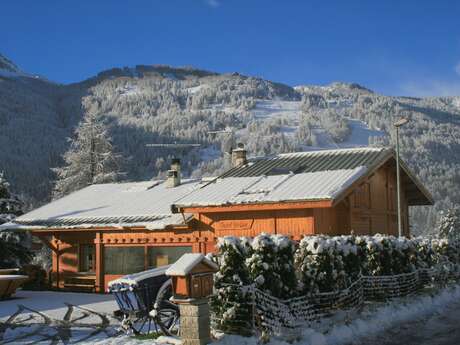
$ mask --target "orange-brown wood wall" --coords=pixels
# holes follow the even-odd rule
[[[310,208],[249,210],[226,212],[197,212],[188,228],[152,231],[137,229],[111,230],[106,229],[92,230],[86,229],[48,233],[54,234],[59,252],[59,261],[55,252],[53,256],[53,269],[55,280],[59,271],[59,286],[62,287],[65,276],[79,272],[79,245],[94,243],[96,247],[96,286],[98,291],[104,291],[109,281],[120,276],[104,274],[103,252],[105,247],[114,246],[140,246],[145,248],[146,254],[148,246],[191,246],[194,252],[208,253],[214,251],[216,239],[223,236],[244,236],[253,237],[263,232],[273,234],[285,234],[298,241],[305,235],[318,234],[327,234],[332,235],[349,234],[351,230],[358,234],[397,234],[396,191],[396,179],[393,166],[386,164],[355,187],[343,200],[333,207]],[[409,235],[408,206],[404,194],[402,192],[403,226],[405,235]]]

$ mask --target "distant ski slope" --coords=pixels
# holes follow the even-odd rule
[[[298,101],[259,100],[257,100],[255,109],[251,111],[257,121],[264,121],[276,119],[282,119],[286,120],[288,124],[281,127],[281,131],[287,136],[293,136],[298,128],[301,117],[301,106],[302,102]],[[353,147],[368,146],[370,137],[385,137],[386,133],[376,129],[369,128],[368,124],[358,119],[346,118],[351,129],[351,133],[345,141],[336,143],[327,132],[320,126],[312,130],[317,134],[319,145],[315,147],[306,147],[306,149],[315,149],[322,148],[326,149],[335,148],[348,148]],[[340,105],[334,103],[334,107],[338,108]],[[348,107],[349,103],[342,105]]]

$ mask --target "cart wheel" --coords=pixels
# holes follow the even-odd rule
[[[169,300],[172,295],[172,283],[169,279],[160,289],[158,293],[155,305],[156,314],[155,317],[155,321],[161,330],[165,335],[178,335],[179,327],[179,321],[180,315],[178,306]]]
[[[159,330],[155,323],[155,319],[149,315],[145,315],[139,316],[135,315],[131,315],[126,317],[122,320],[121,327],[122,330],[129,334],[131,332],[136,335],[147,335],[153,332],[158,332]]]

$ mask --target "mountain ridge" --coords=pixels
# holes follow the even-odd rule
[[[226,169],[225,153],[238,141],[244,141],[251,155],[260,156],[277,153],[325,148],[362,146],[368,144],[394,145],[393,121],[403,115],[412,121],[402,130],[403,157],[434,193],[437,201],[435,211],[460,202],[458,183],[460,178],[460,97],[439,97],[417,98],[384,96],[356,83],[335,82],[325,86],[309,85],[292,86],[234,72],[223,74],[190,67],[174,67],[167,65],[136,65],[138,66],[108,69],[78,83],[57,84],[42,78],[0,75],[0,145],[5,148],[0,154],[0,169],[6,171],[16,191],[30,198],[33,205],[47,202],[55,177],[50,169],[62,165],[61,156],[68,147],[68,140],[85,113],[95,113],[106,121],[113,137],[115,148],[127,158],[123,168],[129,180],[140,180],[163,175],[168,166],[168,158],[179,153],[166,150],[156,150],[146,147],[147,143],[196,142],[201,144],[201,148],[182,152],[184,174],[192,176],[215,175]],[[436,217],[433,211],[420,210],[413,213],[419,224],[433,224]],[[231,129],[232,135],[214,135],[208,131]]]

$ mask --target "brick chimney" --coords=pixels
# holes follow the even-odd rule
[[[246,156],[247,152],[242,143],[237,143],[237,148],[232,150],[232,167],[236,167],[241,166],[247,163],[247,159]]]
[[[173,158],[171,162],[171,168],[167,173],[166,187],[171,188],[178,186],[181,182],[180,159],[176,158]]]

